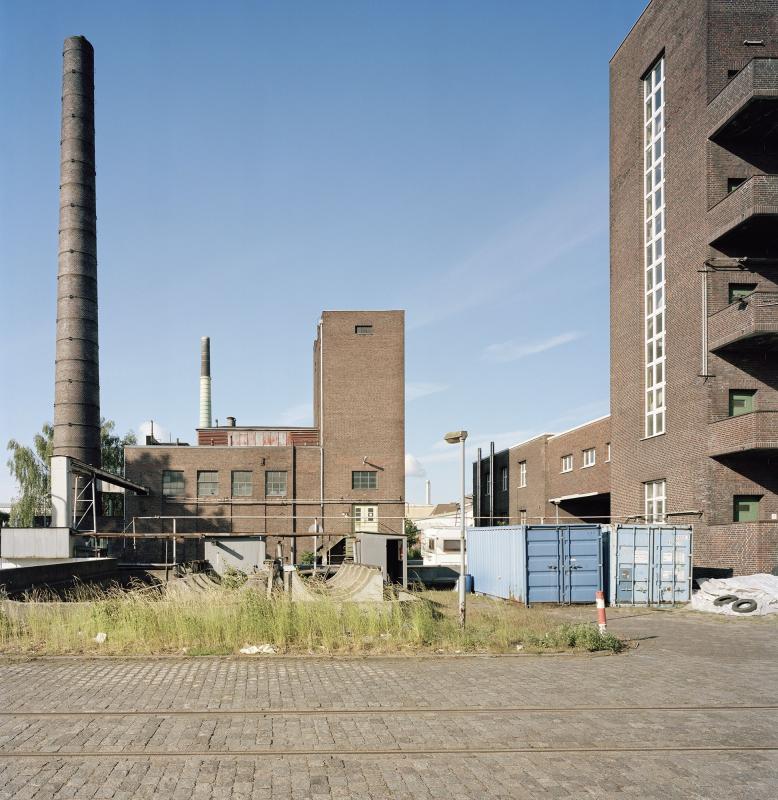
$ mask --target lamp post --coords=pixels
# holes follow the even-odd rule
[[[466,544],[465,501],[465,441],[468,435],[467,431],[461,430],[447,433],[444,438],[448,444],[461,444],[461,499],[460,512],[461,516],[460,537],[460,576],[458,585],[459,607],[459,619],[460,627],[464,628],[466,617],[466,592],[465,588],[466,560],[465,548]]]

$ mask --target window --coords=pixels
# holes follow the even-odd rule
[[[522,488],[527,486],[527,461],[522,461],[518,463],[519,469],[519,487]]]
[[[754,402],[755,390],[729,390],[729,416],[737,416],[750,413],[754,411]]]
[[[732,79],[734,77],[738,74],[740,70],[736,69],[728,69],[727,71],[727,75],[728,79]]]
[[[561,473],[571,472],[573,469],[573,454],[569,454],[561,457]]]
[[[185,491],[184,476],[184,472],[176,470],[164,470],[162,476],[162,494],[166,496],[183,496]]]
[[[206,497],[217,496],[218,492],[218,471],[198,471],[197,476],[197,497]]]
[[[352,489],[377,489],[377,471],[352,471]]]
[[[743,298],[748,296],[756,290],[757,285],[752,283],[731,283],[729,286],[729,294],[728,299],[730,304]]]
[[[428,541],[427,546],[428,550],[434,552],[435,550],[436,542],[435,538],[429,538]]]
[[[590,448],[582,450],[583,460],[582,468],[590,467],[595,465],[596,461],[596,452],[595,448]]]
[[[287,471],[280,471],[268,470],[265,474],[265,494],[268,498],[276,496],[281,497],[286,496],[287,492]]]
[[[374,532],[378,532],[378,506],[374,505],[354,505],[352,509],[352,516],[354,531]]]
[[[666,424],[665,373],[665,214],[664,183],[665,151],[664,58],[660,58],[644,79],[644,205],[645,279],[644,287],[645,343],[645,436],[650,437],[664,433]]]
[[[606,457],[605,461],[608,462],[612,461],[611,460],[611,443],[607,441],[606,446]]]
[[[501,467],[501,488],[503,492],[508,490],[508,467]]]
[[[759,503],[762,496],[744,495],[735,495],[733,498],[733,520],[736,522],[754,522],[759,520]]]
[[[445,539],[443,543],[443,552],[460,552],[460,539]]]
[[[488,469],[484,476],[485,490],[484,492],[487,497],[491,494],[491,487],[490,472]]]
[[[361,324],[363,325],[355,325],[355,334],[362,335],[369,335],[373,333],[373,325]]]
[[[231,497],[251,497],[253,494],[253,476],[252,471],[233,471],[231,477]]]
[[[666,481],[663,479],[644,483],[645,495],[645,520],[649,523],[661,523],[665,521],[666,505]]]
[[[746,178],[736,177],[731,177],[727,179],[727,192],[730,193],[734,191],[746,181]]]
[[[520,509],[519,512],[519,524],[522,525],[526,525],[527,521],[527,510],[525,509]]]

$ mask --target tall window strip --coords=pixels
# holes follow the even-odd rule
[[[648,437],[664,433],[666,408],[665,387],[665,201],[664,193],[665,133],[664,58],[660,58],[644,80],[645,238],[645,435]]]

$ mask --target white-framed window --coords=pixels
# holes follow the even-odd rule
[[[233,470],[231,476],[231,497],[251,497],[253,493],[253,476],[252,471],[241,470],[243,471]]]
[[[354,505],[352,508],[352,516],[354,532],[378,532],[378,505]]]
[[[501,488],[503,492],[508,490],[508,467],[501,467]]]
[[[287,495],[287,471],[268,470],[265,474],[265,493],[266,497],[282,497]]]
[[[568,454],[561,457],[561,473],[571,472],[573,469],[573,454]]]
[[[587,448],[582,451],[582,461],[583,459],[582,468],[594,466],[596,462],[596,452],[595,448]]]
[[[527,523],[527,513],[526,509],[520,509],[519,512],[519,524],[522,525],[526,525]]]
[[[606,456],[605,461],[610,463],[611,459],[611,443],[607,441],[606,446]]]
[[[649,523],[664,523],[666,516],[666,479],[644,482],[645,502],[645,520]]]
[[[518,466],[519,468],[519,477],[518,486],[522,488],[527,486],[527,464],[526,460],[524,460],[519,462]]]
[[[645,281],[644,285],[645,339],[645,436],[650,437],[664,433],[666,429],[665,364],[665,235],[665,134],[664,57],[656,62],[644,80],[644,204]]]
[[[460,539],[445,539],[443,542],[443,552],[460,552]]]
[[[197,497],[206,497],[217,496],[218,492],[218,471],[198,471],[197,476]]]

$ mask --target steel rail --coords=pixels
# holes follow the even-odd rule
[[[652,745],[642,744],[626,746],[508,746],[454,747],[356,748],[248,748],[243,750],[203,749],[182,751],[170,750],[137,750],[119,749],[115,750],[55,751],[38,752],[26,750],[10,751],[0,751],[0,759],[36,759],[57,760],[102,759],[195,758],[238,758],[314,756],[371,756],[473,755],[518,754],[593,754],[698,753],[778,752],[778,745],[741,745],[737,746],[717,745]]]
[[[218,717],[325,716],[361,716],[443,714],[465,715],[480,714],[539,714],[605,712],[683,712],[694,711],[729,712],[752,711],[778,711],[778,704],[742,705],[720,705],[629,706],[616,705],[551,707],[536,706],[463,707],[394,707],[290,709],[209,709],[93,710],[68,710],[46,711],[24,710],[14,711],[0,710],[0,718],[39,719],[62,718],[106,718],[147,716],[152,717]]]

